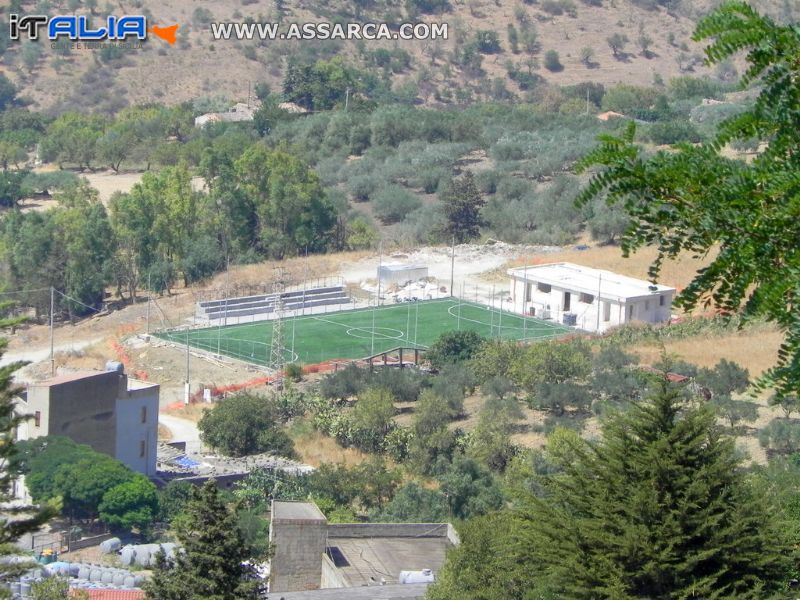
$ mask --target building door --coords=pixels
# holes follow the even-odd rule
[[[568,292],[564,292],[563,311],[566,312],[570,311],[571,307],[571,294]]]
[[[603,306],[603,321],[606,322],[610,321],[610,315],[611,303],[609,302],[605,302]]]

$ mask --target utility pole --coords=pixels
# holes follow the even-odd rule
[[[150,280],[151,275],[148,271],[148,284],[147,295],[148,293],[146,312],[146,333],[148,337],[150,333],[150,305],[151,301]]]
[[[50,354],[51,372],[51,376],[54,377],[56,372],[54,356],[54,288],[52,285],[50,288]]]
[[[349,102],[350,88],[348,87],[347,86],[346,91],[345,111],[346,113],[348,110]]]
[[[189,335],[190,327],[191,326],[187,325],[186,332],[186,361],[185,384],[184,404],[188,405],[190,401],[190,356]]]

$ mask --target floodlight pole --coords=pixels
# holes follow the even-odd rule
[[[490,302],[490,339],[493,334],[493,314],[494,310],[495,292],[495,286],[493,283],[492,288]]]
[[[380,300],[381,282],[382,252],[382,239],[379,243],[379,262],[377,274],[378,274],[377,291],[375,302],[373,306],[372,317],[371,340],[371,356],[374,356],[375,330],[375,313],[377,305]]]
[[[503,309],[502,304],[503,300],[501,294],[500,300],[499,311],[498,332],[498,338],[502,340],[502,319]]]
[[[229,283],[229,256],[226,242],[226,279],[225,286],[224,321],[224,325],[227,326],[228,310]]]
[[[451,261],[451,271],[450,290],[450,294],[452,298],[454,295],[454,270],[455,248],[455,235],[452,236]]]
[[[599,333],[600,327],[600,318],[601,302],[600,297],[601,291],[602,277],[602,273],[599,273],[598,282],[597,306],[596,332]]]
[[[54,288],[52,285],[50,288],[50,354],[51,372],[51,376],[55,376],[54,344]]]
[[[377,299],[378,303],[380,301],[381,283],[380,275],[381,271],[382,263],[382,239],[379,243],[379,257],[378,280],[378,284],[377,291],[378,289]]]
[[[457,330],[460,330],[460,318],[461,308],[462,298],[464,295],[464,289],[465,283],[466,282],[462,281],[462,292],[460,296],[459,298],[458,296],[457,317]]]
[[[417,343],[418,321],[418,314],[419,302],[415,302],[416,309],[415,316],[415,330],[414,345],[416,349]]]
[[[305,251],[304,269],[303,286],[303,292],[301,308],[301,316],[304,316],[305,312],[306,293],[306,289],[308,276],[308,247],[306,244]],[[296,311],[295,314],[296,317]]]
[[[409,344],[411,342],[410,335],[410,305],[411,304],[407,303],[407,318],[406,335],[406,339]]]
[[[529,311],[525,309],[527,309],[529,283],[527,277],[527,273],[528,265],[526,260],[524,269],[523,284],[523,298],[522,303],[523,325],[523,340],[527,339],[527,316]],[[516,289],[516,283],[515,285],[515,291]]]

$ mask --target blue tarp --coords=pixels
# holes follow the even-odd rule
[[[200,465],[200,463],[189,458],[185,456],[175,459],[175,463],[182,467],[187,468],[192,468],[196,467]]]

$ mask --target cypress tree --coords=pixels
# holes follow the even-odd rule
[[[261,597],[263,589],[263,581],[259,579],[250,561],[254,557],[238,526],[236,512],[224,503],[214,482],[210,480],[201,487],[194,489],[177,535],[183,549],[173,559],[166,559],[161,553],[151,580],[145,584],[145,590],[150,600],[234,600],[253,599]]]
[[[721,434],[709,409],[689,402],[664,378],[650,401],[636,406],[627,414],[605,424],[601,440],[593,443],[574,438],[555,452],[564,472],[548,478],[543,495],[532,497],[521,513],[527,524],[520,527],[518,552],[533,558],[540,572],[531,578],[546,581],[569,598],[763,598],[785,587],[790,565],[788,547],[764,498],[756,498],[737,457],[732,439]]]
[[[0,368],[0,503],[4,504],[3,515],[0,519],[0,559],[21,554],[15,543],[24,534],[36,532],[50,518],[56,514],[55,508],[51,506],[37,507],[7,504],[14,500],[13,486],[20,476],[22,466],[19,460],[17,447],[15,443],[17,426],[31,417],[27,415],[20,415],[15,408],[15,395],[20,391],[13,383],[13,373],[27,363],[15,362]],[[11,563],[0,560],[0,582],[6,582],[14,579],[31,567],[31,563]],[[6,316],[0,318],[0,329],[13,328],[25,319]],[[3,301],[0,305],[0,315],[7,315],[13,303]],[[7,347],[7,340],[0,338],[0,358],[4,354]],[[8,590],[0,588],[0,598],[11,598]]]

